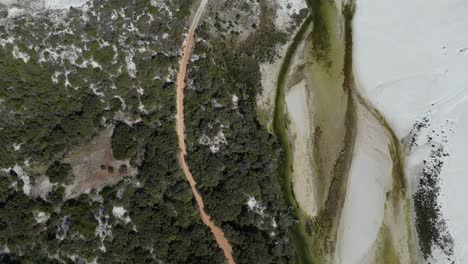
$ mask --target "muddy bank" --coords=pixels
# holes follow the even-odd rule
[[[296,37],[296,41],[287,52],[278,80],[275,115],[273,126],[285,150],[285,157],[280,169],[283,176],[284,188],[290,204],[295,207],[294,216],[299,220],[293,227],[293,236],[298,252],[298,263],[331,263],[336,241],[336,233],[346,190],[346,181],[354,143],[354,106],[350,93],[353,79],[346,76],[352,68],[346,66],[352,63],[345,58],[348,51],[342,13],[342,9],[328,2],[311,2],[311,14]]]
[[[399,141],[385,117],[357,91],[353,71],[353,38],[352,23],[355,7],[352,3],[337,4],[331,1],[311,1],[310,6],[311,13],[287,51],[279,74],[275,105],[273,128],[284,149],[284,161],[279,166],[288,203],[294,208],[293,215],[298,221],[292,226],[292,235],[297,251],[298,263],[386,263],[390,261],[413,263],[417,258],[414,230],[411,224],[412,211],[407,189],[403,156]]]
[[[311,240],[307,238],[305,214],[299,206],[296,200],[292,185],[292,166],[293,161],[291,145],[286,128],[287,118],[285,114],[285,93],[287,81],[287,77],[291,68],[291,64],[294,56],[312,23],[312,15],[309,14],[293,39],[284,57],[278,76],[276,91],[274,112],[273,119],[273,131],[278,138],[284,150],[283,158],[278,167],[286,203],[291,207],[291,216],[297,220],[291,227],[291,237],[296,253],[296,261],[299,263],[315,263],[313,257]]]

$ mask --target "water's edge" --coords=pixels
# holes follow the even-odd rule
[[[352,160],[356,130],[356,104],[362,105],[365,109],[371,113],[378,122],[385,130],[390,142],[389,150],[393,163],[393,185],[390,197],[392,201],[402,204],[407,211],[410,207],[406,187],[406,179],[404,173],[404,161],[399,140],[383,115],[363,98],[356,89],[353,74],[353,57],[352,22],[355,7],[352,1],[348,2],[338,9],[344,17],[344,43],[345,47],[343,71],[344,77],[343,88],[347,97],[347,107],[345,121],[345,128],[344,147],[337,163],[326,199],[323,214],[329,216],[323,221],[328,221],[326,229],[311,233],[307,224],[314,223],[321,220],[320,215],[312,220],[300,207],[295,196],[293,186],[293,147],[288,134],[288,124],[285,97],[289,74],[294,57],[302,41],[311,41],[305,39],[308,35],[308,30],[314,25],[314,7],[320,6],[320,1],[309,0],[308,4],[311,11],[294,37],[281,64],[277,82],[273,123],[273,130],[279,141],[284,151],[283,156],[278,168],[284,195],[287,204],[290,208],[290,213],[295,220],[290,229],[292,242],[296,251],[296,263],[327,263],[332,262],[336,240],[336,235],[346,194],[346,189],[350,165]],[[325,251],[320,249],[318,244],[321,240],[328,245]],[[409,219],[406,223],[410,231]],[[409,251],[414,253],[414,248]]]

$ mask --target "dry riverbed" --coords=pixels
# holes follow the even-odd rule
[[[301,261],[305,263],[309,260],[319,263],[385,263],[389,261],[411,263],[415,260],[416,252],[413,228],[410,223],[411,211],[404,175],[404,164],[401,158],[400,144],[384,117],[356,93],[352,63],[352,8],[331,2],[314,2],[311,8],[312,24],[295,39],[301,42],[282,52],[288,56],[281,67],[285,71],[275,83],[269,74],[262,84],[267,86],[277,84],[279,90],[276,101],[274,132],[279,135],[286,152],[285,172],[286,188],[293,199],[292,204],[297,207],[297,213],[300,223],[294,231],[307,248],[300,251],[308,257],[301,256]],[[268,98],[264,98],[259,106],[261,115],[268,102]],[[261,70],[266,70],[275,65],[270,63]]]

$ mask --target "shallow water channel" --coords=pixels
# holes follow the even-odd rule
[[[291,213],[295,221],[291,228],[292,239],[296,250],[296,263],[335,263],[338,234],[342,212],[346,197],[348,178],[353,157],[357,126],[357,105],[364,107],[385,130],[390,143],[388,147],[391,157],[393,189],[389,196],[394,202],[396,208],[408,201],[406,197],[404,172],[399,142],[384,117],[361,97],[355,89],[352,65],[352,19],[354,11],[352,5],[337,6],[334,1],[309,1],[310,13],[297,32],[284,57],[278,76],[273,125],[274,132],[278,137],[284,150],[283,160],[279,167],[285,197],[291,209]],[[393,251],[393,243],[386,243]]]

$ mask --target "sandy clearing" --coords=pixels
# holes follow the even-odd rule
[[[210,216],[204,211],[204,204],[201,196],[196,187],[196,182],[188,167],[187,160],[187,153],[185,139],[184,108],[184,95],[185,81],[187,69],[193,47],[194,35],[202,14],[207,4],[208,0],[202,0],[190,26],[188,33],[184,42],[183,56],[180,63],[179,71],[177,77],[177,112],[176,119],[177,117],[176,127],[180,151],[179,154],[179,162],[182,170],[189,183],[198,206],[201,218],[204,224],[208,226],[214,235],[219,247],[223,250],[226,259],[229,264],[233,264],[235,263],[231,246],[221,229],[212,221]]]
[[[294,137],[304,137],[310,135],[310,131],[309,129],[311,121],[308,107],[308,103],[311,98],[308,98],[307,85],[305,80],[302,81],[290,88],[285,97],[288,112],[295,128]]]
[[[111,139],[114,127],[111,126],[100,132],[94,139],[76,148],[64,158],[64,162],[68,163],[72,166],[73,180],[70,185],[67,185],[65,189],[65,198],[67,199],[76,197],[83,193],[88,193],[93,189],[100,189],[105,187],[114,185],[121,181],[126,176],[133,177],[137,175],[138,169],[130,165],[130,159],[120,160],[116,160],[113,155],[111,144]],[[121,168],[126,168],[125,171],[121,171]]]

